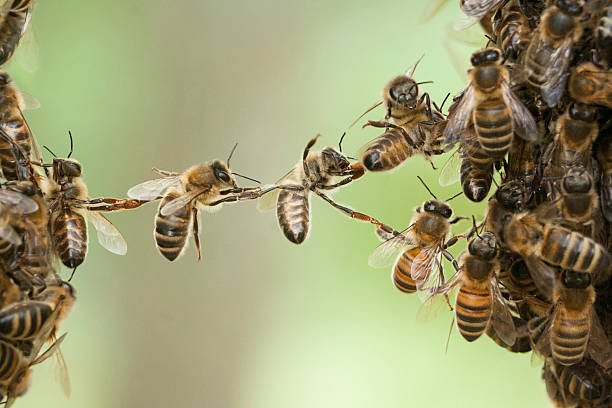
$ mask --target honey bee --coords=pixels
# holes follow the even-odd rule
[[[495,193],[490,199],[487,207],[486,216],[486,229],[494,233],[499,242],[506,242],[504,231],[505,227],[515,214],[525,210],[529,200],[526,189],[524,184],[518,180],[510,180],[501,184]]]
[[[583,12],[583,7],[577,1],[569,0],[556,0],[548,6],[542,15],[541,22],[536,29],[524,56],[522,76],[524,81],[534,88],[539,90],[543,99],[549,107],[553,107],[557,105],[563,95],[573,43],[579,39],[582,33],[582,26],[579,20]]]
[[[505,178],[512,180],[517,180],[523,183],[526,196],[530,196],[536,191],[539,186],[541,170],[539,164],[541,154],[538,144],[530,143],[520,138],[514,138],[508,157],[507,166],[507,174]]]
[[[538,139],[535,122],[530,112],[514,94],[510,88],[508,70],[500,63],[501,57],[500,51],[491,47],[472,53],[471,61],[474,68],[470,72],[470,82],[456,106],[449,114],[448,122],[444,132],[444,141],[447,146],[452,146],[465,135],[471,120],[482,148],[492,159],[501,160],[510,148],[514,133],[526,140],[533,142]]]
[[[408,228],[386,240],[376,248],[370,256],[368,261],[370,266],[377,268],[382,268],[393,264],[392,275],[392,280],[397,289],[405,293],[413,293],[418,290],[423,292],[427,297],[429,293],[434,293],[444,282],[440,256],[444,256],[458,267],[453,257],[448,253],[447,248],[457,242],[458,237],[451,238],[447,241],[451,226],[465,217],[456,217],[452,219],[453,211],[448,202],[439,200],[434,195],[434,199],[425,201],[422,206],[417,208]]]
[[[508,59],[516,60],[521,52],[524,50],[529,42],[529,36],[531,32],[529,24],[528,18],[521,9],[516,0],[511,0],[498,9],[494,27],[494,33],[497,44],[502,51],[505,58]]]
[[[559,217],[574,225],[590,225],[594,223],[593,218],[594,212],[598,210],[598,197],[592,177],[584,168],[578,167],[569,169],[559,185],[559,189],[561,193],[557,203],[559,210]]]
[[[603,130],[598,138],[595,149],[597,158],[602,168],[602,171],[600,181],[600,197],[601,209],[604,216],[609,222],[612,222],[612,125],[603,132]]]
[[[549,314],[538,326],[538,330],[532,329],[537,335],[532,338],[536,350],[545,356],[550,354],[555,362],[564,366],[569,366],[580,363],[588,352],[588,355],[606,370],[612,368],[612,349],[593,309],[595,294],[590,274],[566,270],[562,270],[558,284],[554,287],[553,305]],[[540,325],[545,325],[542,330]]]
[[[19,231],[20,219],[23,215],[32,213],[38,210],[38,206],[37,202],[26,196],[18,192],[8,189],[2,189],[0,192],[0,258],[4,263],[5,266],[13,260],[17,247],[23,243]]]
[[[497,275],[500,269],[500,265],[497,259],[498,250],[495,236],[490,231],[480,234],[476,231],[477,236],[469,240],[468,250],[461,255],[458,262],[459,270],[436,294],[445,293],[457,286],[459,287],[455,304],[455,317],[460,334],[469,342],[475,341],[483,334],[489,325],[500,340],[508,346],[512,346],[516,340],[516,331],[513,319],[498,286]]]
[[[45,193],[50,208],[49,228],[54,248],[64,265],[74,270],[83,262],[87,253],[88,237],[87,219],[91,222],[97,233],[99,243],[106,249],[115,254],[122,255],[127,254],[127,244],[118,229],[98,211],[110,211],[135,208],[146,201],[106,199],[91,199],[88,195],[87,187],[82,178],[82,165],[76,160],[70,158],[73,151],[72,135],[70,133],[71,147],[70,152],[65,159],[54,157],[52,164],[52,176],[45,187]]]
[[[585,62],[572,69],[569,81],[568,88],[571,97],[577,101],[586,104],[591,104],[603,106],[608,108],[612,108],[612,72],[610,69],[606,70],[602,70],[592,63]]]
[[[10,7],[9,11],[0,24],[0,65],[3,65],[10,59],[17,47],[21,38],[27,27],[34,2],[34,0],[15,0]],[[5,1],[4,4],[10,4],[10,1]]]
[[[605,378],[599,367],[590,360],[585,359],[582,363],[570,366],[566,366],[556,363],[552,360],[547,360],[543,370],[549,370],[555,381],[562,398],[566,405],[573,405],[580,401],[586,401],[596,404],[603,401],[605,398],[609,398],[608,393],[609,383]]]

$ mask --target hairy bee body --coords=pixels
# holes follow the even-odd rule
[[[568,90],[572,98],[581,103],[586,104],[603,106],[608,108],[612,108],[612,67],[607,69],[603,69],[590,62],[585,62],[572,69],[568,85]]]
[[[413,156],[416,152],[407,140],[403,132],[395,128],[389,128],[385,133],[371,141],[365,147],[362,156],[362,162],[365,168],[370,171],[385,171],[390,170],[400,165],[407,159]]]
[[[571,104],[566,111],[558,120],[557,125],[557,133],[556,137],[559,144],[558,148],[560,151],[557,161],[562,168],[570,168],[578,165],[587,166],[591,155],[591,147],[593,142],[597,137],[599,129],[597,121],[597,109],[592,106],[581,104]]]
[[[5,383],[10,381],[18,370],[22,358],[22,353],[9,343],[5,341],[0,340],[0,383]]]
[[[463,151],[463,155],[460,172],[460,179],[463,192],[468,199],[475,202],[483,201],[490,189],[493,177],[493,161],[484,149],[480,145],[479,141],[475,138],[467,138],[464,142]]]
[[[605,131],[600,134],[597,140],[595,149],[597,158],[602,169],[600,180],[600,201],[602,213],[608,222],[612,222],[612,126]]]
[[[476,340],[484,333],[491,316],[492,300],[490,294],[489,283],[472,280],[467,280],[460,288],[456,298],[455,309],[455,314],[457,321],[457,326],[462,336],[469,342]]]
[[[158,249],[162,255],[171,261],[177,259],[185,247],[191,226],[192,220],[192,208],[188,205],[172,214],[164,216],[160,211],[167,203],[177,198],[181,195],[176,191],[171,191],[161,200],[155,220],[154,237]]]
[[[16,340],[23,340],[30,339],[36,336],[44,323],[53,312],[52,305],[43,302],[31,301],[27,301],[20,304],[16,304],[0,311],[0,335],[6,338]]]
[[[422,247],[414,247],[402,253],[394,266],[392,274],[392,280],[397,289],[405,293],[413,293],[417,291],[417,282],[411,277],[411,270],[415,259],[421,251]]]
[[[308,234],[310,226],[310,210],[309,191],[302,190],[300,191],[280,191],[277,204],[277,215],[279,224],[285,236],[292,242],[298,244],[302,243],[306,238]]]
[[[474,127],[478,136],[482,148],[492,159],[498,159],[503,158],[509,149],[512,141],[514,132],[511,112],[501,96],[501,94],[496,95],[492,94],[485,100],[477,104],[474,111]]]
[[[25,158],[29,158],[30,153],[32,149],[32,136],[29,128],[23,116],[22,111],[23,104],[21,94],[13,84],[9,76],[5,73],[0,73],[0,127],[16,144]],[[17,180],[21,178],[18,174],[17,164],[12,150],[13,146],[3,138],[0,138],[0,164],[4,177],[8,180]]]
[[[525,49],[529,41],[528,37],[530,33],[530,28],[526,17],[518,5],[514,1],[510,1],[505,6],[500,9],[500,14],[499,18],[496,22],[494,31],[497,38],[497,42],[503,52],[505,57],[516,60],[520,52]]]
[[[54,246],[63,264],[70,268],[76,268],[84,261],[87,251],[88,242],[87,229],[87,223],[85,218],[81,213],[82,211],[67,208],[57,210],[52,213],[50,219],[50,232],[53,238]]]

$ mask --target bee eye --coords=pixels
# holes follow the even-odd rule
[[[441,215],[446,218],[450,218],[452,214],[452,210],[448,208],[443,208],[441,211]]]
[[[228,174],[224,171],[220,170],[219,169],[216,173],[217,178],[224,182],[228,183],[230,182],[230,178]]]

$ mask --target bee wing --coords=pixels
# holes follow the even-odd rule
[[[452,311],[453,310],[450,299],[455,297],[455,292],[462,280],[463,275],[461,271],[454,274],[448,281],[438,287],[438,290],[431,293],[423,300],[423,303],[417,312],[416,320],[419,322],[427,322],[433,320],[439,315],[440,311],[447,307]],[[426,292],[418,292],[420,296],[423,293],[430,293],[425,291]]]
[[[570,59],[572,40],[569,36],[562,44],[551,53],[549,61],[552,61],[546,67],[543,74],[543,78],[548,78],[541,88],[542,97],[547,104],[551,107],[556,106],[562,96],[565,89],[565,81],[569,75],[568,68]]]
[[[429,3],[423,11],[421,16],[419,20],[419,24],[423,24],[427,22],[433,18],[437,14],[447,0],[434,0]]]
[[[71,394],[71,383],[69,374],[66,362],[59,346],[57,346],[55,354],[56,355],[57,363],[56,370],[55,374],[57,379],[61,386],[64,393],[69,398]]]
[[[258,199],[257,208],[260,212],[268,211],[276,208],[279,194],[280,194],[280,189],[275,189]],[[290,170],[282,177],[275,183],[278,185],[285,183],[289,183],[294,184],[298,183],[296,174],[297,166]]]
[[[532,278],[541,295],[545,297],[548,301],[552,298],[552,294],[556,281],[555,271],[541,260],[535,255],[531,255],[523,258],[528,268],[530,275]]]
[[[49,358],[58,350],[60,345],[65,339],[67,333],[65,333],[58,338],[41,354],[36,357],[30,365],[35,365],[39,364],[43,362]]]
[[[176,188],[180,188],[181,184],[181,178],[180,174],[175,176],[169,176],[146,181],[130,188],[127,193],[128,197],[135,199],[150,201],[158,198],[166,190],[173,187]]]
[[[599,319],[593,309],[591,309],[591,327],[589,337],[588,352],[591,358],[606,370],[612,369],[612,347],[600,322]]]
[[[514,129],[517,135],[527,141],[535,142],[539,140],[535,121],[531,113],[525,106],[516,96],[506,81],[502,80],[501,84],[502,90],[502,95],[505,103],[511,111],[514,124]]]
[[[13,228],[8,222],[2,222],[0,225],[0,238],[14,245],[21,245],[22,241],[21,237]]]
[[[458,182],[460,178],[460,171],[462,160],[462,158],[458,148],[448,159],[442,168],[438,179],[440,186],[447,186],[452,185]]]
[[[479,22],[479,18],[472,16],[467,15],[464,13],[459,13],[455,19],[452,28],[456,31],[461,31],[466,30],[473,26]]]
[[[414,259],[411,268],[411,276],[417,283],[416,285],[418,290],[424,291],[426,290],[431,293],[438,290],[441,284],[439,277],[442,273],[441,268],[441,261],[438,256],[441,248],[439,244],[435,242],[435,244],[424,247]]]
[[[550,330],[554,315],[557,309],[556,305],[553,305],[553,309],[546,315],[539,317],[535,317],[528,321],[527,326],[532,347],[531,366],[534,367],[541,367],[546,358],[551,356],[550,345]]]
[[[508,346],[512,346],[516,341],[517,333],[512,316],[504,299],[500,291],[497,280],[494,276],[491,280],[492,312],[490,323],[493,329],[501,340]]]
[[[464,0],[461,5],[461,9],[466,15],[474,17],[479,20],[483,18],[487,13],[499,4],[503,0]]]
[[[200,195],[206,193],[213,187],[209,185],[205,187],[195,190],[193,190],[181,195],[173,200],[167,203],[161,208],[160,213],[163,216],[167,216],[175,213],[183,208],[190,203]]]
[[[7,204],[5,205],[10,206],[11,210],[17,209],[24,214],[29,214],[37,211],[39,207],[37,202],[21,193],[12,190],[2,189],[0,192],[0,203]]]
[[[24,70],[31,73],[36,71],[38,69],[40,50],[35,34],[33,26],[29,24],[32,15],[31,10],[27,16],[22,37],[19,43],[19,47],[17,48],[15,57]]]
[[[448,149],[456,143],[467,130],[474,106],[475,98],[475,93],[471,82],[465,90],[461,99],[453,110],[449,115],[447,124],[443,134],[445,147]]]
[[[415,243],[409,231],[413,228],[413,224],[399,234],[379,244],[370,255],[368,259],[368,263],[371,267],[378,268],[383,268],[395,263],[396,260],[399,254],[402,250],[415,245]]]
[[[88,218],[96,230],[98,241],[104,248],[117,255],[125,255],[127,252],[127,243],[117,228],[107,219],[101,214],[97,212],[88,212]]]

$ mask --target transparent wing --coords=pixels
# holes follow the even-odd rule
[[[508,83],[503,80],[501,84],[502,90],[502,94],[504,101],[511,111],[514,124],[514,131],[522,138],[528,141],[535,142],[539,140],[535,121],[531,113],[517,97],[512,91]]]
[[[71,395],[71,383],[66,362],[59,346],[57,346],[55,354],[57,361],[56,371],[55,374],[57,379],[60,384],[65,395],[68,397]]]
[[[461,9],[466,15],[474,17],[479,20],[482,18],[490,11],[499,4],[503,0],[465,0],[461,5]]]
[[[437,291],[431,293],[427,292],[419,292],[419,294],[423,293],[427,293],[427,297],[423,301],[423,303],[417,312],[416,320],[419,322],[427,322],[433,320],[440,314],[441,310],[447,308],[452,311],[451,301],[455,298],[455,293],[462,281],[462,274],[460,270],[454,274],[448,281],[441,285],[439,287]]]
[[[181,188],[181,178],[180,174],[175,176],[170,176],[146,181],[130,188],[127,193],[128,197],[135,199],[151,201],[158,198],[165,191],[170,188]]]
[[[497,280],[494,276],[491,280],[492,312],[490,323],[500,340],[502,340],[506,345],[511,346],[516,342],[517,333],[512,316],[507,306],[498,286]]]
[[[445,146],[451,146],[460,140],[462,134],[467,130],[474,106],[475,98],[475,93],[472,85],[470,84],[465,90],[461,99],[457,104],[457,106],[449,113],[448,122],[444,131],[444,142]]]
[[[429,3],[423,11],[418,24],[424,24],[430,20],[436,15],[447,0],[434,0]]]
[[[545,316],[532,318],[527,324],[530,341],[532,345],[532,350],[531,363],[532,367],[537,367],[542,365],[546,358],[551,357],[550,340],[550,332],[554,316],[558,309],[554,304],[552,308]]]
[[[27,17],[26,25],[24,27],[24,32],[19,44],[15,57],[18,62],[26,72],[35,72],[38,68],[40,51],[39,47],[32,24],[29,24],[32,13],[30,12]]]
[[[9,223],[8,220],[3,220],[0,224],[0,239],[4,240],[12,244],[17,246],[21,245],[22,241],[21,237],[20,237]]]
[[[97,212],[88,212],[88,218],[96,230],[98,241],[104,248],[113,253],[119,255],[125,255],[127,252],[127,243],[117,228],[107,219],[101,214]]]
[[[37,202],[26,196],[18,192],[12,190],[2,189],[0,192],[0,203],[7,204],[13,212],[16,208],[20,212],[24,214],[29,214],[37,211],[39,207]]]
[[[462,158],[458,148],[456,151],[451,154],[442,168],[438,179],[440,186],[449,186],[454,184],[458,182],[460,178],[460,171],[462,160]]]
[[[439,244],[435,242],[435,244],[424,247],[415,258],[411,267],[411,276],[416,282],[416,286],[418,290],[433,293],[438,290],[443,281],[441,260],[439,257],[441,248]]]
[[[468,29],[478,23],[480,19],[476,17],[467,15],[463,13],[459,13],[456,17],[452,26],[453,30],[460,32],[461,31]]]
[[[415,245],[415,243],[410,233],[413,226],[412,225],[400,233],[400,235],[395,236],[378,245],[370,255],[368,259],[368,263],[371,267],[378,268],[383,268],[388,266],[394,264],[397,257],[401,251]]]
[[[523,258],[533,280],[541,295],[545,297],[548,300],[552,299],[552,295],[556,280],[555,271],[538,258],[535,254],[524,258]]]
[[[259,198],[257,205],[257,209],[262,212],[271,210],[276,209],[279,193],[280,195],[280,189],[275,189]],[[276,185],[285,184],[298,184],[297,175],[297,166],[290,170],[282,177],[276,182]]]
[[[53,355],[57,350],[61,344],[65,339],[67,333],[64,333],[64,334],[55,340],[47,350],[46,350],[41,354],[37,356],[31,364],[31,365],[35,365],[39,364],[43,362]]]
[[[209,185],[203,188],[191,191],[181,195],[173,200],[167,203],[161,208],[160,213],[163,216],[167,216],[173,214],[178,211],[182,209],[189,204],[200,195],[205,193],[209,191],[213,187]]]
[[[588,352],[590,357],[606,370],[612,369],[612,347],[600,322],[599,319],[593,309],[591,309],[591,327],[589,337]]]
[[[568,69],[570,59],[572,40],[569,36],[558,48],[554,49],[550,56],[551,63],[546,65],[543,75],[544,78],[548,78],[541,88],[542,96],[545,102],[550,106],[556,106],[564,92],[565,86],[565,82],[569,74]]]

